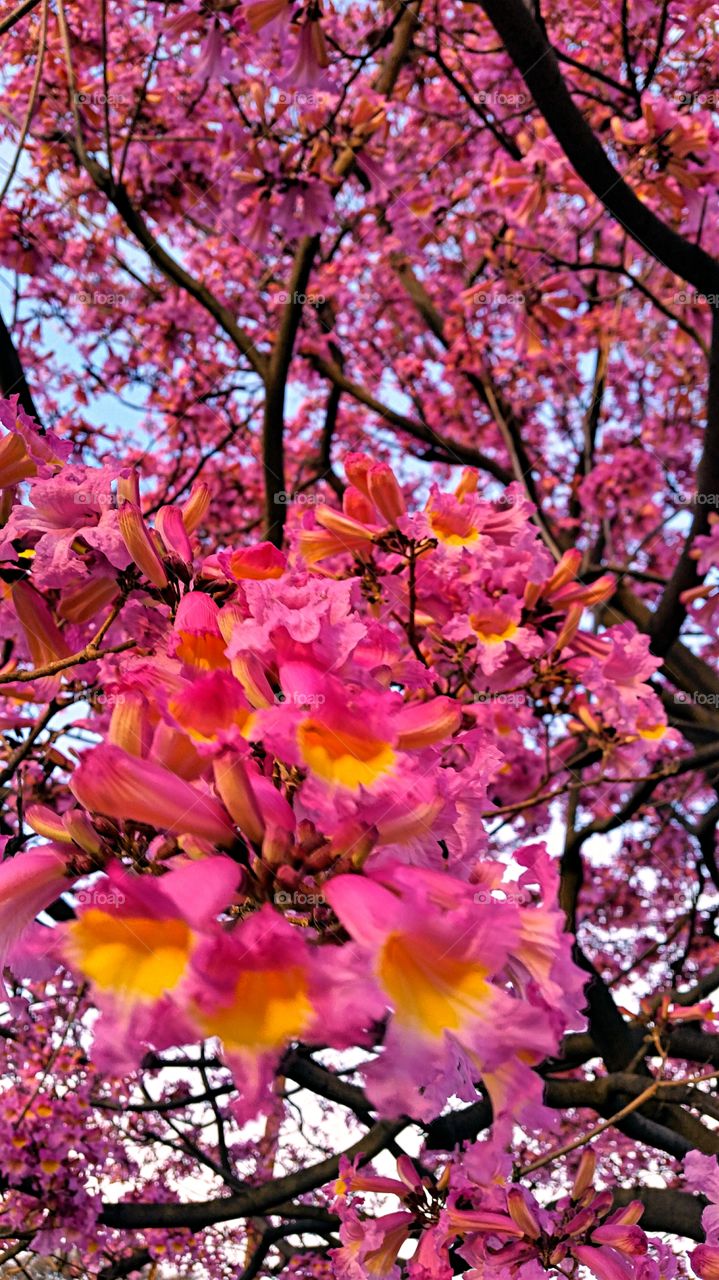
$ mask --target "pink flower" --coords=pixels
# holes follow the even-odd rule
[[[213,748],[251,736],[254,718],[241,684],[226,670],[214,670],[187,681],[177,691],[172,691],[167,701],[167,711],[178,727],[192,739],[196,746]]]
[[[607,1246],[596,1247],[585,1244],[578,1244],[573,1246],[572,1251],[576,1258],[593,1273],[597,1280],[633,1280],[633,1267],[629,1260],[621,1253],[615,1249]]]
[[[0,401],[0,422],[9,432],[0,439],[0,489],[13,486],[30,477],[51,475],[69,455],[72,449],[72,442],[62,442],[53,432],[43,432],[20,406],[18,396],[14,395]]]
[[[177,557],[180,562],[191,568],[193,561],[193,551],[184,520],[183,512],[179,507],[171,506],[164,506],[159,509],[155,518],[155,526],[168,553]]]
[[[119,509],[119,526],[122,537],[132,560],[153,585],[160,589],[165,588],[168,584],[167,574],[162,559],[138,506],[130,502],[124,502]]]
[[[15,506],[6,527],[7,537],[14,539],[33,539],[35,553],[42,566],[41,581],[43,586],[66,588],[68,573],[86,578],[98,571],[95,565],[103,565],[105,569],[125,569],[131,560],[121,536],[111,487],[118,471],[113,467],[65,466],[59,474],[35,479],[30,487],[29,506]],[[88,557],[87,547],[96,552],[95,557]]]
[[[324,72],[329,62],[326,44],[320,21],[313,19],[306,19],[300,26],[297,43],[295,61],[279,83],[299,90],[324,89],[328,84],[327,78]]]
[[[193,1037],[178,993],[187,977],[191,957],[200,937],[215,926],[217,915],[232,903],[242,880],[242,870],[227,857],[211,857],[175,867],[159,880],[130,875],[116,862],[108,867],[107,875],[83,892],[77,920],[59,932],[58,946],[68,964],[92,983],[96,1001],[104,1014],[95,1047],[98,1060],[116,1068],[137,1061],[138,1045],[152,1043],[158,1048]]]
[[[218,605],[210,596],[198,591],[189,591],[182,597],[175,616],[172,650],[179,660],[200,670],[209,670],[229,668],[229,661],[226,655],[226,642],[220,628],[220,613]]]
[[[690,1253],[690,1261],[692,1269],[701,1280],[719,1280],[719,1246],[712,1244],[702,1244]]]
[[[234,65],[232,50],[228,47],[227,32],[216,18],[212,18],[198,58],[194,66],[194,73],[200,80],[209,80],[220,79],[231,82],[239,80],[239,68]]]
[[[227,576],[238,581],[276,579],[282,577],[287,567],[287,557],[271,543],[262,542],[250,547],[242,547],[230,552],[223,552],[218,555],[218,562]]]
[[[121,820],[129,820],[158,827],[176,834],[191,834],[220,845],[230,845],[234,838],[234,830],[221,804],[206,792],[194,787],[162,766],[148,759],[141,759],[109,744],[103,744],[84,755],[72,778],[71,789],[78,800],[88,810]]]
[[[290,182],[275,211],[275,223],[290,237],[319,234],[323,231],[333,212],[333,203],[331,191],[327,183],[321,179],[304,179]]]
[[[316,1002],[320,994],[319,975],[305,938],[270,907],[266,905],[230,933],[217,933],[200,941],[193,953],[192,964],[182,996],[183,1006],[200,1036],[218,1036],[226,1059],[233,1066],[247,1112],[255,1113],[269,1102],[269,1087],[278,1059],[290,1041],[305,1038],[325,1039],[327,1030],[318,1020]]]
[[[530,1099],[511,1096],[506,1077],[521,1042],[525,1064],[531,1056],[537,1061],[550,1050],[555,1035],[526,1001],[513,997],[493,981],[502,973],[520,934],[519,910],[498,902],[489,910],[474,902],[471,887],[446,875],[399,868],[387,885],[356,876],[340,876],[328,882],[324,892],[343,925],[368,956],[377,985],[393,1011],[379,1070],[368,1069],[369,1095],[385,1108],[390,1105],[385,1081],[395,1080],[395,1107],[402,1105],[421,1117],[425,1109],[417,1090],[441,1076],[443,1090],[461,1092],[457,1071],[458,1060],[482,1074],[495,1106],[495,1116]],[[541,1096],[538,1078],[529,1095]],[[378,1074],[382,1083],[377,1091],[373,1086]]]
[[[692,1151],[683,1159],[687,1185],[690,1189],[706,1196],[709,1201],[702,1214],[702,1225],[706,1234],[708,1245],[719,1246],[719,1168],[715,1157]]]
[[[0,863],[0,973],[12,948],[20,940],[39,912],[51,904],[69,884],[65,867],[66,851],[53,843],[38,849],[32,849]]]

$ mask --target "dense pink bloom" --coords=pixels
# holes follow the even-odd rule
[[[0,972],[7,961],[10,952],[40,911],[51,904],[68,885],[65,850],[60,846],[48,844],[41,848],[24,852],[0,863]]]
[[[513,1060],[521,1042],[524,1063],[542,1058],[553,1038],[549,1026],[528,1001],[506,993],[503,980],[522,944],[532,957],[533,939],[521,943],[522,910],[442,874],[397,868],[384,876],[385,883],[345,876],[334,879],[324,892],[350,934],[368,953],[376,982],[393,1012],[375,1087],[372,1070],[368,1074],[370,1093],[385,1107],[390,1105],[390,1079],[403,1081],[402,1103],[421,1115],[425,1113],[419,1090],[441,1077],[448,1093],[465,1094],[471,1071],[480,1072],[498,1115],[509,1108],[521,1110],[542,1095],[529,1070],[521,1072],[525,1095],[522,1103],[514,1088],[518,1081]],[[555,934],[555,957],[560,943]]]
[[[0,489],[14,485],[33,476],[49,476],[62,465],[72,451],[70,441],[62,441],[54,432],[43,432],[20,406],[19,398],[16,394],[0,402],[0,422],[8,431],[0,440]]]
[[[163,767],[148,760],[141,760],[116,746],[104,745],[95,749],[82,763],[73,776],[73,794],[89,810],[110,816],[159,826],[178,834],[188,833],[225,845],[232,842],[232,827],[221,805],[208,794],[192,786]]]

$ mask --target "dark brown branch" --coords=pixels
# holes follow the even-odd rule
[[[511,462],[507,483],[513,478],[522,484],[536,509],[535,519],[545,543],[558,559],[561,548],[543,513],[533,475],[534,465],[528,454],[523,441],[522,426],[494,380],[490,369],[486,366],[480,374],[467,370],[464,375],[490,413],[498,428]],[[408,262],[397,255],[393,263],[403,286],[430,330],[446,350],[449,345],[442,318],[425,287]]]
[[[693,553],[696,538],[709,532],[709,516],[719,502],[719,309],[715,307],[712,312],[712,336],[710,353],[706,421],[702,452],[697,471],[693,518],[680,558],[651,621],[652,650],[662,657],[678,637],[686,615],[686,607],[680,600],[681,594],[702,582]]]
[[[675,641],[664,657],[662,672],[673,685],[691,694],[697,693],[719,695],[719,675],[705,662],[679,641]],[[615,594],[605,609],[604,621],[609,625],[615,621],[631,620],[643,634],[651,635],[652,611],[620,580]]]
[[[287,377],[292,359],[296,335],[300,325],[307,286],[320,239],[316,235],[303,238],[297,251],[285,298],[278,332],[267,371],[262,443],[265,503],[265,538],[281,547],[287,510],[284,456],[284,418]]]
[[[589,837],[599,834],[604,835],[622,826],[639,812],[641,808],[650,798],[653,792],[660,783],[670,777],[679,777],[687,773],[704,769],[719,762],[719,744],[713,741],[700,748],[691,755],[666,762],[660,776],[651,777],[642,781],[623,805],[606,819],[597,819],[571,834],[566,846],[564,856],[569,862]]]
[[[40,424],[40,416],[37,409],[18,354],[10,333],[1,315],[0,317],[0,389],[4,398],[18,394],[20,406]]]
[[[140,213],[134,206],[124,186],[115,184],[108,173],[92,163],[91,176],[104,192],[156,267],[170,280],[198,302],[217,322],[235,346],[244,356],[253,370],[264,380],[267,374],[267,358],[258,351],[253,341],[236,322],[231,311],[221,303],[206,285],[192,276],[173,258],[168,254],[154,237]]]
[[[450,465],[459,464],[475,467],[491,475],[501,483],[506,484],[511,481],[512,474],[494,459],[471,447],[442,436],[427,424],[403,414],[385,405],[364,388],[351,380],[337,364],[315,353],[308,353],[308,357],[316,369],[337,387],[374,412],[388,424],[397,428],[411,437],[428,445],[434,450],[441,450],[443,461]]]
[[[282,543],[287,510],[284,459],[284,411],[287,376],[293,355],[295,338],[301,321],[303,301],[320,244],[320,235],[305,236],[298,246],[288,287],[277,339],[272,353],[266,381],[266,398],[263,429],[263,461],[265,492],[265,537],[279,547]],[[395,29],[392,44],[374,85],[377,93],[390,97],[409,52],[417,24],[420,5],[419,0],[406,5]],[[335,171],[339,179],[338,188],[355,167],[355,152],[349,147],[337,160]]]
[[[561,73],[556,55],[543,32],[522,0],[477,0],[502,40],[510,57],[521,74],[538,108],[578,176],[629,234],[660,262],[703,294],[719,292],[719,263],[702,249],[681,236],[660,218],[632,191],[607,155],[594,131],[575,103]]]
[[[337,1177],[342,1154],[351,1160],[358,1154],[370,1158],[380,1152],[406,1125],[405,1121],[378,1123],[360,1140],[344,1152],[248,1191],[208,1201],[185,1204],[170,1202],[105,1204],[100,1219],[103,1225],[120,1229],[160,1227],[185,1227],[198,1230],[210,1225],[245,1217],[253,1217],[272,1211],[279,1211],[279,1206],[296,1197],[317,1189]],[[297,1212],[293,1205],[291,1213]]]
[[[152,1261],[152,1255],[149,1250],[142,1248],[134,1251],[129,1255],[112,1262],[101,1268],[97,1275],[97,1280],[119,1280],[141,1270]]]
[[[40,4],[40,0],[24,0],[19,5],[4,18],[0,20],[0,35],[3,35],[25,16]]]
[[[276,1226],[268,1227],[263,1233],[250,1261],[240,1275],[238,1280],[253,1280],[258,1274],[272,1246],[289,1235],[307,1233],[318,1235],[328,1235],[332,1230],[323,1219],[311,1220],[305,1220],[284,1222]]]
[[[618,1122],[616,1127],[626,1135],[680,1159],[694,1147],[710,1154],[719,1151],[719,1140],[716,1134],[687,1112],[680,1110],[679,1103],[700,1109],[703,1095],[679,1082],[665,1091],[666,1098],[648,1100],[640,1113],[635,1113]],[[559,1110],[586,1108],[610,1119],[627,1100],[641,1095],[652,1081],[647,1075],[624,1072],[613,1072],[597,1079],[564,1080],[550,1079],[545,1082],[544,1101],[547,1106]],[[428,1126],[426,1144],[430,1150],[451,1150],[461,1142],[473,1141],[491,1122],[491,1107],[487,1101],[481,1100],[468,1107],[437,1119]]]

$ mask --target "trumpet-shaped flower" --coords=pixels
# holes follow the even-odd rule
[[[31,477],[38,475],[43,476],[52,474],[70,454],[72,447],[71,441],[61,441],[54,432],[43,432],[20,406],[18,394],[3,400],[0,404],[0,422],[8,431],[0,440],[0,488],[13,486]]]
[[[67,849],[52,843],[41,848],[26,851],[0,863],[0,973],[13,948],[40,912],[52,903],[69,884],[66,868]]]
[[[388,1080],[395,1079],[395,1106],[408,1107],[406,1090],[411,1090],[413,1113],[421,1117],[427,1106],[420,1092],[431,1085],[447,1096],[466,1093],[471,1074],[481,1074],[495,1105],[495,1115],[540,1098],[539,1080],[533,1088],[527,1064],[539,1061],[554,1041],[554,1033],[528,1000],[507,990],[506,969],[521,939],[521,914],[518,906],[479,895],[484,901],[475,902],[470,885],[439,874],[405,868],[383,875],[386,883],[342,875],[328,882],[324,893],[347,931],[366,952],[376,981],[392,1013],[379,1070],[369,1069],[370,1095],[383,1107],[391,1106]],[[525,1085],[530,1087],[530,1096],[512,1097],[506,1076],[520,1053]],[[396,1089],[400,1078],[405,1089]]]
[[[139,758],[109,744],[102,744],[84,757],[72,780],[72,793],[88,810],[121,820],[125,819],[160,827],[175,834],[191,834],[222,845],[230,845],[234,837],[233,827],[221,804],[208,793],[193,786],[154,761]]]

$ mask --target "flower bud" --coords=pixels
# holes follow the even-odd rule
[[[369,470],[367,478],[369,497],[383,518],[391,525],[396,525],[398,519],[406,513],[406,506],[402,492],[392,469],[386,463],[377,463]]]
[[[529,1202],[529,1197],[519,1186],[511,1186],[507,1193],[507,1207],[513,1221],[521,1228],[524,1235],[530,1239],[535,1240],[541,1236],[541,1226]]]
[[[118,519],[120,532],[131,558],[144,575],[158,588],[162,589],[168,585],[168,578],[162,561],[156,549],[138,506],[130,502],[126,502],[119,508]]]
[[[577,1200],[581,1199],[587,1189],[592,1185],[596,1169],[596,1157],[593,1151],[587,1148],[583,1152],[576,1172],[572,1190],[572,1199]]]

